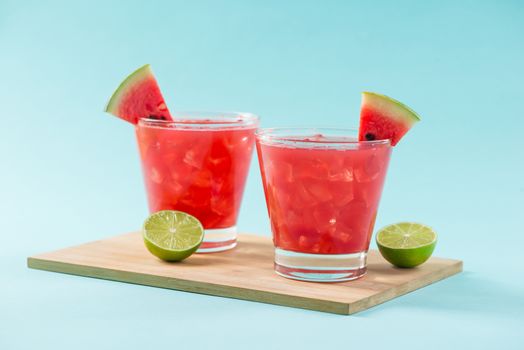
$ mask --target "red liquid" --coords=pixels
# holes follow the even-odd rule
[[[346,254],[368,251],[391,151],[389,144],[373,145],[355,144],[355,149],[292,148],[293,146],[269,144],[264,141],[257,140],[257,148],[273,235],[274,243],[277,248],[304,253],[323,254]]]
[[[253,149],[255,127],[231,128],[208,128],[192,129],[172,127],[159,127],[147,125],[137,125],[136,133],[142,164],[150,211],[154,212],[167,209],[184,211],[198,218],[206,229],[227,228],[236,225],[237,218]],[[200,124],[210,123],[205,121]]]

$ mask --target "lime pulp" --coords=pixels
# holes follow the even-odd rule
[[[151,214],[146,220],[143,227],[143,237],[146,247],[152,254],[161,259],[167,261],[180,261],[188,257],[196,251],[202,242],[204,235],[204,230],[202,224],[194,217],[181,211],[165,210]]]

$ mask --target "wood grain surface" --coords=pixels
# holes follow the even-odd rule
[[[462,271],[462,261],[433,257],[421,266],[413,269],[399,269],[393,267],[383,259],[377,251],[370,251],[368,258],[368,273],[362,278],[354,281],[339,283],[315,283],[290,280],[276,275],[273,270],[273,246],[270,238],[262,236],[243,234],[239,235],[239,244],[234,250],[211,254],[195,254],[183,262],[175,263],[164,262],[151,255],[145,248],[139,233],[129,233],[60,250],[29,257],[27,265],[31,268],[178,290],[268,303],[346,315],[358,312],[438,281]]]

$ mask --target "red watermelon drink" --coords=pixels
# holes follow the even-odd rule
[[[275,269],[278,274],[294,279],[323,282],[346,281],[360,277],[366,270],[366,258],[392,148],[389,140],[359,142],[356,131],[340,129],[266,129],[257,132],[257,149],[275,247]]]
[[[204,241],[197,252],[215,252],[230,249],[236,246],[236,223],[254,145],[254,134],[258,124],[258,118],[252,114],[234,113],[213,114],[209,113],[172,113],[173,121],[146,119],[139,120],[135,130],[140,153],[150,212],[169,209],[182,211],[192,215],[200,220],[205,229]]]

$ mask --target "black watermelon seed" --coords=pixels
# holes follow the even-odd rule
[[[369,141],[372,141],[376,139],[376,136],[374,134],[370,133],[366,133],[365,135],[365,139]]]

